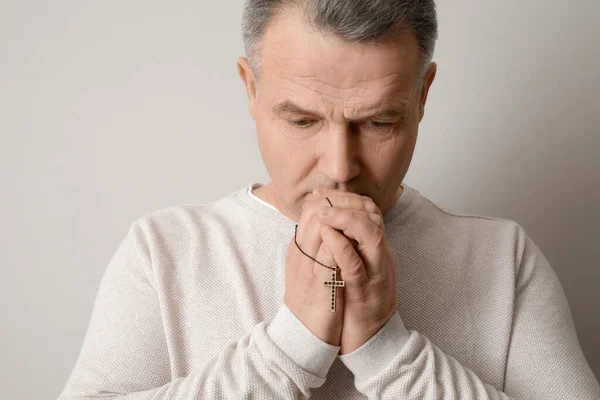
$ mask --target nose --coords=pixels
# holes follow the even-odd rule
[[[359,174],[359,164],[358,160],[359,148],[358,136],[353,131],[351,125],[337,125],[326,133],[320,143],[320,147],[319,151],[320,155],[319,166],[320,172],[336,183],[346,183]]]

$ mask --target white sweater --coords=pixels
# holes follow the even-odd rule
[[[177,205],[145,215],[133,223],[103,275],[82,349],[60,399],[284,399],[301,398],[324,399],[456,399],[599,400],[600,387],[580,348],[567,300],[555,273],[539,249],[516,222],[494,218],[458,215],[444,211],[407,185],[396,205],[385,214],[386,237],[396,256],[398,311],[368,342],[350,354],[338,355],[339,347],[325,343],[308,330],[283,303],[285,258],[296,223],[248,192],[262,184],[252,184],[208,205]]]

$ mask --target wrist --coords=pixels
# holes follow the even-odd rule
[[[342,332],[340,344],[340,355],[347,354],[352,352],[359,348],[368,341],[388,322],[386,321],[374,325],[362,327],[359,323],[354,324],[350,323],[346,326],[352,327],[352,330],[347,334],[345,336],[343,330]]]
[[[266,334],[281,351],[294,363],[306,371],[321,377],[325,376],[331,365],[339,353],[339,346],[330,345],[319,338],[305,326],[285,304],[282,304],[277,313],[266,329]]]
[[[360,347],[352,352],[338,357],[355,376],[355,382],[364,382],[387,367],[392,359],[398,356],[412,336],[411,332],[406,329],[398,313],[395,313],[389,321],[372,337]]]

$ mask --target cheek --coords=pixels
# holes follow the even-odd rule
[[[366,161],[374,173],[382,177],[390,174],[396,174],[399,166],[403,165],[408,157],[409,159],[414,145],[414,139],[407,134],[398,134],[387,141],[368,146],[369,150],[366,156],[369,159]]]
[[[283,149],[284,143],[281,143],[281,139],[278,128],[278,124],[271,120],[268,116],[261,112],[258,115],[256,122],[256,128],[258,143],[264,158],[266,158],[270,160],[278,158]]]
[[[306,169],[311,165],[311,154],[310,147],[305,143],[301,143],[287,139],[281,132],[281,122],[270,120],[263,120],[257,119],[256,127],[258,143],[264,164],[271,178],[281,184],[288,185],[295,185],[302,177],[306,175]]]

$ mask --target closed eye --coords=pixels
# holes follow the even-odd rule
[[[309,127],[314,121],[312,120],[306,119],[303,119],[299,120],[293,120],[287,121],[294,126],[298,127],[303,128]]]
[[[395,124],[387,122],[371,121],[370,123],[373,127],[378,128],[387,128],[392,126]]]
[[[313,125],[316,121],[309,119],[301,119],[299,120],[288,120],[288,123],[295,127],[302,128],[307,128]],[[374,128],[383,129],[394,127],[395,123],[391,122],[371,121],[367,123]]]

